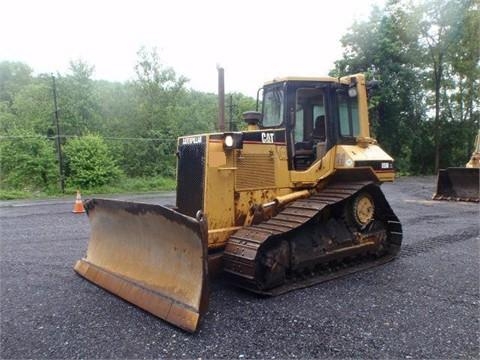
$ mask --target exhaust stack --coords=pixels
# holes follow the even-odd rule
[[[219,104],[218,119],[218,127],[219,131],[224,132],[225,130],[225,97],[224,74],[224,69],[218,65],[217,64],[218,78],[218,100]]]

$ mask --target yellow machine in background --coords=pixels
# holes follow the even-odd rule
[[[209,278],[216,273],[224,273],[233,284],[258,293],[273,295],[314,284],[389,261],[399,252],[402,239],[401,225],[378,186],[383,182],[394,180],[393,159],[370,137],[367,104],[367,85],[362,74],[339,78],[306,78],[292,77],[277,79],[263,86],[262,112],[253,111],[243,114],[249,130],[238,132],[225,132],[181,137],[178,141],[177,186],[176,206],[172,207],[99,199],[90,200],[85,204],[91,225],[91,235],[86,257],[76,263],[75,270],[82,276],[159,317],[188,331],[195,331],[207,307]]]
[[[466,165],[466,168],[480,168],[480,129],[475,139],[474,150],[469,161]]]
[[[437,187],[432,199],[439,200],[448,200],[461,201],[480,202],[480,130],[475,139],[474,150],[468,163],[467,163],[465,168],[457,167],[452,167],[445,169],[439,170],[437,181]]]

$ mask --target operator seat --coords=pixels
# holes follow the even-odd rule
[[[322,159],[326,152],[326,122],[325,115],[319,115],[315,120],[315,124],[312,135],[313,142],[316,159]]]
[[[320,115],[316,118],[312,135],[313,140],[317,142],[325,142],[326,138],[325,116],[325,115]]]

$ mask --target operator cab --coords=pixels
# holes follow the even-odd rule
[[[360,125],[357,92],[354,85],[342,82],[335,78],[285,78],[266,84],[263,89],[262,117],[260,127],[274,129],[285,128],[286,134],[289,163],[289,169],[300,171],[307,169],[314,163],[319,160],[334,146],[338,144],[356,144],[356,138],[360,133]]]

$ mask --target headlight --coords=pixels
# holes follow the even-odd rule
[[[241,149],[243,146],[243,134],[240,132],[232,132],[230,133],[226,133],[224,137],[223,144],[224,150]]]
[[[229,135],[227,135],[224,140],[224,143],[225,147],[230,148],[233,146],[234,142],[233,136]]]

